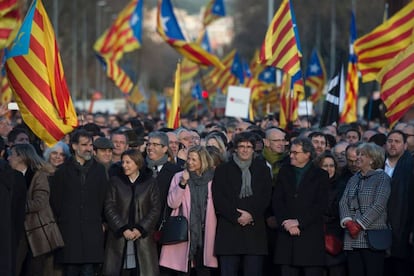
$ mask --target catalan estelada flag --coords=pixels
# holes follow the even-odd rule
[[[268,29],[259,55],[259,63],[260,63],[279,68],[291,76],[295,76],[300,70],[300,59],[301,55],[299,39],[297,33],[295,19],[291,5],[289,0],[283,0]]]
[[[114,22],[94,44],[94,49],[100,56],[117,61],[121,59],[124,53],[133,51],[134,50],[140,48],[142,41],[142,27],[143,5],[143,0],[132,0],[118,15],[118,16]]]
[[[310,99],[314,104],[319,101],[323,94],[323,90],[326,83],[327,76],[325,67],[322,58],[316,49],[313,49],[307,68],[305,80],[305,84],[313,89]]]
[[[357,64],[357,57],[354,52],[354,48],[353,46],[356,39],[356,30],[355,17],[354,12],[351,12],[350,35],[350,42],[347,73],[346,81],[345,86],[345,100],[342,112],[339,121],[343,123],[349,123],[357,121],[357,105],[359,84],[359,80]]]
[[[133,88],[133,82],[117,62],[122,58],[124,53],[140,48],[142,41],[142,31],[143,9],[143,0],[132,0],[119,14],[115,21],[95,43],[94,48],[100,60],[107,75],[117,86],[122,92],[127,93]]]
[[[168,123],[167,127],[177,129],[180,125],[180,104],[181,82],[181,65],[179,61],[177,64],[177,68],[175,74],[175,79],[174,90],[172,99],[171,103],[171,107],[169,111],[168,118]]]
[[[192,61],[198,64],[209,66],[214,66],[224,68],[224,66],[216,56],[203,49],[201,46],[196,43],[187,42],[179,26],[173,11],[172,5],[170,0],[161,0],[158,2],[157,19],[157,31],[161,37],[177,51],[182,55]]]
[[[406,48],[413,42],[414,16],[414,1],[410,1],[406,6],[396,13],[388,20],[377,27],[371,32],[356,40],[354,46],[355,53],[358,59],[358,68],[361,73],[363,82],[371,81],[375,79],[379,71],[387,65],[398,53]]]
[[[207,4],[205,10],[203,18],[203,26],[207,26],[216,20],[226,15],[225,9],[224,2],[223,0],[210,0]]]
[[[38,137],[44,141],[50,147],[65,136],[64,135],[72,131],[78,124],[77,117],[65,79],[59,51],[53,29],[41,0],[34,0],[13,43],[10,50],[6,52],[6,70],[10,85],[15,94],[16,101],[24,121]]]
[[[392,127],[414,104],[414,44],[411,44],[407,49],[402,52],[378,73],[377,79],[381,85],[381,90],[380,95],[387,109],[386,115]]]
[[[6,1],[2,0],[4,1],[0,1],[0,49],[4,49],[4,48],[8,47],[13,40],[20,26],[21,20],[21,16],[19,4],[17,0],[10,0]]]

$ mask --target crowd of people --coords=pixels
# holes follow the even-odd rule
[[[0,227],[0,275],[85,275],[220,275],[224,276],[249,275],[316,275],[338,276],[347,275],[414,275],[413,243],[414,221],[414,123],[399,123],[392,129],[368,126],[361,123],[342,124],[338,126],[314,127],[306,118],[287,130],[279,128],[274,116],[253,122],[232,118],[183,118],[178,129],[167,128],[162,120],[144,116],[101,114],[83,114],[79,119],[79,127],[53,146],[48,147],[34,135],[23,122],[11,121],[6,112],[0,112],[0,210],[3,220]],[[170,216],[184,216],[188,222],[188,240],[172,243],[162,243],[163,228]],[[389,230],[393,242],[385,248],[375,248],[367,233],[376,230]]]

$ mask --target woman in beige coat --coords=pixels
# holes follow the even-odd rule
[[[26,179],[27,189],[26,215],[24,224],[25,228],[25,234],[19,243],[17,257],[17,275],[22,271],[28,275],[46,275],[46,259],[50,252],[64,245],[60,232],[56,224],[49,202],[49,196],[50,192],[48,178],[54,172],[54,168],[43,160],[36,152],[32,145],[28,144],[16,144],[11,149],[11,153],[8,159],[12,168],[23,173]]]

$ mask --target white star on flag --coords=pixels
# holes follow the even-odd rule
[[[312,64],[311,63],[310,70],[312,73],[316,73],[319,72],[320,69],[318,65],[316,64]]]
[[[170,19],[169,17],[161,17],[161,19],[164,31],[167,32],[168,32],[167,23]]]
[[[134,12],[130,20],[131,25],[134,26],[139,22],[139,16],[135,13]]]

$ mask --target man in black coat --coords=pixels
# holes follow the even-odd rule
[[[234,137],[235,152],[229,161],[218,166],[215,172],[212,189],[214,206],[217,214],[217,227],[215,245],[215,253],[220,259],[221,275],[237,275],[240,265],[245,275],[262,275],[264,256],[268,254],[265,221],[265,212],[270,202],[272,185],[271,173],[263,158],[255,158],[254,154],[255,138],[251,133],[241,132]]]
[[[324,224],[323,218],[328,204],[328,196],[329,178],[327,172],[317,167],[313,164],[312,160],[315,155],[315,150],[310,139],[301,137],[295,139],[292,143],[290,150],[290,164],[282,167],[279,173],[272,201],[273,209],[276,219],[280,226],[276,242],[275,259],[275,263],[281,265],[281,275],[300,275],[301,271],[308,275],[323,275],[323,267],[325,263]]]
[[[391,178],[391,193],[388,202],[388,219],[392,229],[392,244],[390,257],[386,259],[385,265],[386,275],[394,275],[398,276],[405,275],[413,275],[414,271],[414,265],[411,260],[413,247],[412,244],[413,228],[414,218],[414,210],[413,206],[414,198],[414,159],[407,150],[407,137],[402,131],[394,130],[387,135],[386,147],[387,157],[384,170]]]
[[[86,131],[81,129],[75,131],[71,137],[71,146],[74,156],[59,167],[51,179],[51,188],[50,201],[65,243],[65,247],[56,252],[56,262],[63,264],[65,275],[94,275],[94,265],[103,262],[104,252],[103,210],[105,195],[108,184],[107,174],[103,165],[98,163],[93,157],[92,135]]]
[[[8,166],[7,162],[0,158],[0,215],[1,219],[0,228],[0,275],[14,275],[16,266],[16,251],[18,243],[24,232],[25,207],[26,205],[26,187],[25,180],[22,174],[12,169]]]
[[[168,151],[169,139],[167,134],[159,131],[155,131],[148,134],[148,141],[146,149],[146,166],[153,171],[153,177],[156,178],[160,193],[161,205],[161,212],[160,219],[157,225],[157,230],[159,226],[164,215],[165,214],[169,215],[171,213],[171,209],[166,205],[167,197],[172,177],[182,169],[179,166],[173,163],[168,160],[169,158],[167,152]]]

